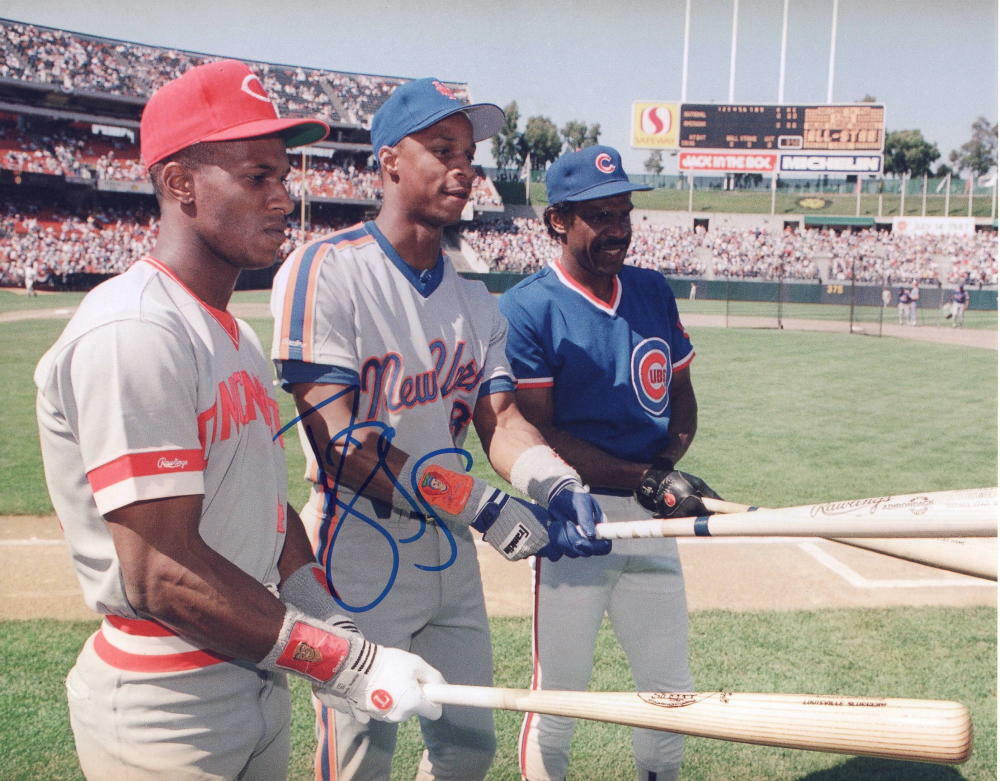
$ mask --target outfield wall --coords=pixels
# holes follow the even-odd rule
[[[710,280],[666,277],[669,284],[677,299],[689,298],[692,281],[697,285],[697,299],[770,302],[826,304],[849,306],[852,302],[858,306],[881,306],[881,285],[852,285],[840,283],[757,281],[714,279]],[[512,272],[475,273],[461,272],[463,277],[482,281],[491,293],[502,293],[530,275]],[[937,309],[950,300],[951,288],[921,287],[920,309]],[[997,290],[970,290],[970,309],[992,311],[997,310]],[[895,287],[891,305],[895,306]]]

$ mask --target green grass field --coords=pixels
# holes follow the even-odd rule
[[[901,205],[906,216],[944,216],[946,207],[949,217],[969,217],[968,195],[952,194],[947,203],[944,195],[928,194],[925,207],[920,195],[908,194],[902,204],[898,193],[883,193],[880,210],[878,194],[862,194],[859,204],[855,194],[837,194],[779,190],[774,200],[774,213],[780,215],[858,216],[890,219],[901,214]],[[745,191],[696,190],[690,200],[687,189],[659,189],[633,193],[635,208],[686,212],[689,208],[703,216],[714,214],[739,213],[771,214],[771,192]],[[997,217],[992,196],[976,194],[973,199],[971,216],[980,218]],[[530,192],[532,206],[547,203],[544,182],[532,182]],[[809,208],[799,202],[804,199],[809,199]],[[820,208],[813,206],[818,200],[823,202]]]
[[[754,504],[783,505],[882,494],[996,485],[997,475],[997,352],[989,350],[836,334],[762,330],[691,328],[698,356],[691,368],[700,407],[700,432],[683,468],[701,476],[727,498]],[[743,613],[705,610],[692,615],[692,664],[698,689],[834,693],[958,699],[973,709],[976,749],[971,762],[957,769],[750,746],[702,739],[689,739],[684,778],[708,781],[755,779],[842,781],[849,779],[996,779],[996,611],[991,608],[905,608]],[[81,643],[97,623],[5,622],[0,633],[0,777],[7,779],[78,779],[61,683]],[[36,361],[65,325],[65,321],[0,322],[0,390],[8,404],[0,423],[0,514],[49,513],[51,509],[43,484],[34,422],[31,374]],[[575,737],[570,778],[606,781],[633,779],[627,729],[582,721]],[[493,619],[497,685],[525,686],[529,682],[529,619]],[[312,715],[305,687],[295,682],[292,779],[310,779]],[[600,640],[591,689],[618,690],[632,687],[624,659],[607,627]],[[497,713],[499,753],[489,779],[516,779],[517,714]],[[412,778],[421,745],[413,722],[403,727],[393,779]],[[293,504],[305,498],[300,448],[290,444],[288,451]],[[480,475],[491,476],[476,442],[469,442]],[[265,345],[269,343],[270,321],[252,320]],[[681,302],[682,313],[712,302]],[[282,415],[289,418],[292,406],[282,394]],[[0,293],[0,312],[14,295]],[[239,300],[264,300],[256,293],[239,295]]]

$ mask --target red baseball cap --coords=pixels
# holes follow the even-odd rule
[[[147,168],[180,150],[201,142],[246,139],[275,134],[282,136],[287,147],[303,146],[320,141],[329,134],[329,126],[321,120],[301,118],[280,118],[276,108],[267,95],[260,80],[244,63],[233,60],[223,60],[195,67],[160,88],[151,96],[142,113],[140,132],[142,160]]]

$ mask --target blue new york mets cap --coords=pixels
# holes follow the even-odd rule
[[[451,88],[436,78],[423,78],[407,82],[399,86],[374,114],[371,126],[372,145],[377,164],[379,150],[384,146],[394,146],[406,136],[424,129],[458,112],[464,113],[472,123],[474,141],[478,142],[494,135],[502,128],[506,116],[500,107],[489,103],[467,104],[461,102]]]
[[[632,191],[652,190],[652,187],[631,183],[623,168],[619,152],[610,146],[595,145],[562,155],[549,168],[546,175],[546,187],[549,205],[567,201],[583,201],[609,197]]]

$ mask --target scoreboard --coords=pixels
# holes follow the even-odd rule
[[[680,105],[679,148],[708,149],[823,151],[828,150],[881,152],[884,145],[884,106],[873,104],[826,105],[698,104],[685,103]]]
[[[761,104],[718,104],[635,101],[632,113],[632,147],[639,148],[678,150],[680,170],[690,171],[775,172],[832,172],[877,174],[881,172],[885,139],[885,106],[872,103],[791,105]]]

